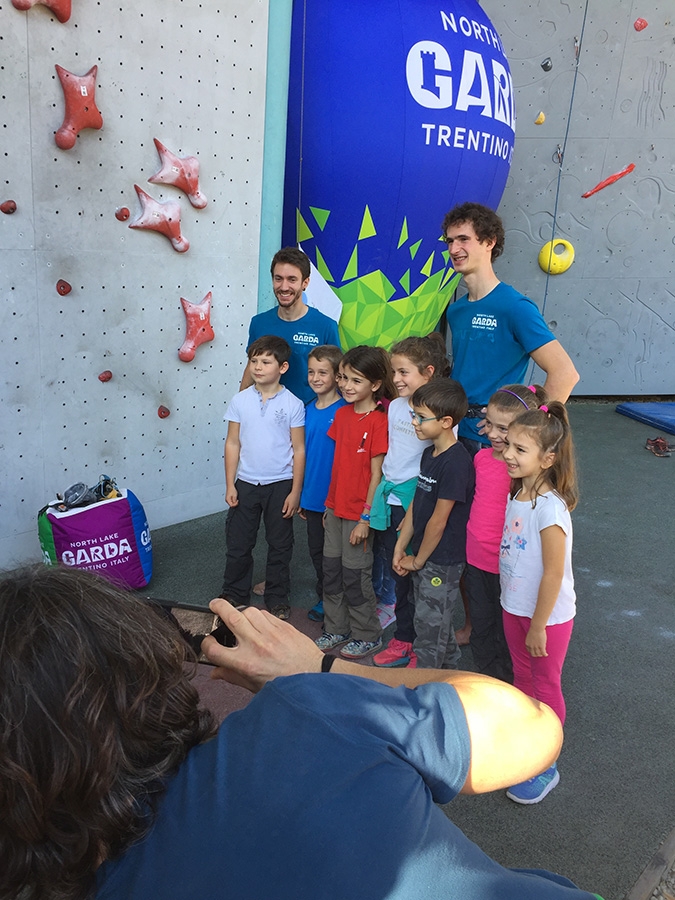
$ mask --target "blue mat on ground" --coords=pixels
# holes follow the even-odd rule
[[[645,424],[651,425],[660,430],[675,435],[675,402],[627,402],[616,405],[616,411]]]

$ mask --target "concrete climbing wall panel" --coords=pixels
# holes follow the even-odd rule
[[[216,4],[185,0],[169,4],[153,0],[140,5],[74,0],[71,20],[63,25],[42,5],[21,13],[7,0],[0,0],[1,65],[0,70],[0,200],[16,199],[17,212],[0,216],[0,351],[2,362],[2,460],[0,480],[0,568],[39,558],[35,514],[42,505],[77,480],[93,484],[104,471],[139,495],[153,528],[224,508],[223,455],[225,404],[237,389],[244,362],[248,321],[256,309],[267,38],[267,3],[262,0],[229,0]],[[53,138],[63,119],[64,99],[55,64],[79,76],[98,65],[95,99],[104,119],[102,130],[83,130],[71,150],[58,149]],[[160,202],[171,200],[180,204],[182,232],[192,245],[187,253],[177,253],[164,235],[127,228],[141,210],[134,183]],[[147,183],[161,167],[154,137],[178,157],[196,156],[201,166],[200,187],[209,203],[195,210],[184,193],[172,185]],[[216,339],[199,347],[192,362],[181,362],[177,354],[185,336],[185,317],[179,298],[198,304],[210,290],[213,294],[212,321]],[[114,217],[119,206],[131,210],[127,222]],[[55,287],[60,278],[73,288],[63,296]],[[97,375],[111,370],[113,379],[102,383]],[[160,405],[171,410],[168,419],[157,416]]]
[[[675,291],[673,287],[675,197],[675,11],[670,3],[632,0],[510,2],[483,0],[483,5],[502,37],[511,66],[516,91],[517,135],[511,173],[500,209],[507,228],[506,252],[497,265],[500,277],[520,288],[537,302],[553,329],[575,361],[581,376],[576,395],[616,395],[673,394]],[[537,264],[539,249],[553,237],[569,240],[575,248],[575,262],[566,273],[548,277]],[[633,162],[634,171],[585,200],[580,195]],[[647,21],[647,27],[637,32],[633,24],[639,17]],[[534,124],[540,110],[546,115],[543,125]]]

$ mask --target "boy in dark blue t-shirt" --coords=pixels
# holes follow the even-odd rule
[[[475,483],[474,468],[468,451],[456,438],[454,430],[467,411],[468,401],[462,386],[451,379],[436,379],[417,389],[412,398],[413,409],[411,413],[416,434],[420,440],[430,439],[433,443],[422,455],[416,493],[403,521],[393,556],[393,568],[400,576],[412,572],[415,637],[413,648],[419,666],[425,668],[456,668],[461,655],[453,628],[453,611],[466,558],[466,529]],[[409,544],[412,554],[406,554]]]
[[[330,482],[335,446],[335,441],[327,435],[337,410],[347,404],[338,393],[337,384],[338,367],[343,354],[339,347],[332,345],[322,345],[313,349],[308,356],[308,385],[317,397],[306,406],[305,433],[306,463],[304,480],[300,503],[300,516],[306,520],[309,553],[317,576],[316,590],[319,600],[307,616],[314,621],[323,621],[323,550],[324,538],[323,515],[325,511],[325,502]]]

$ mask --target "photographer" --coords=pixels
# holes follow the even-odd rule
[[[210,604],[237,637],[237,647],[223,647],[210,636],[202,644],[219,677],[259,692],[245,709],[228,717],[218,730],[185,673],[185,646],[177,630],[148,605],[88,573],[70,569],[37,567],[0,584],[0,898],[171,898],[177,900],[344,898],[519,898],[592,898],[557,876],[503,869],[469,841],[436,805],[457,795],[503,788],[545,769],[558,755],[562,734],[556,714],[504,683],[467,672],[371,669],[337,659],[328,675],[322,652],[289,624],[253,607],[239,613],[222,599]]]

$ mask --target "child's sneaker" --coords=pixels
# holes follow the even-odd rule
[[[395,621],[395,605],[390,605],[379,602],[376,607],[376,612],[381,628],[384,629],[393,622]]]
[[[552,791],[559,782],[560,776],[555,764],[539,775],[526,781],[511,787],[506,791],[506,796],[517,803],[530,805],[535,804],[544,799],[546,795]]]
[[[324,618],[324,614],[323,601],[319,600],[308,612],[307,617],[312,621],[323,622]]]
[[[315,640],[316,645],[323,651],[327,651],[349,641],[351,636],[350,634],[343,635],[327,633],[324,632],[319,638]]]
[[[348,659],[360,659],[378,650],[382,647],[382,639],[380,637],[375,641],[353,640],[349,641],[346,646],[342,648],[340,652],[342,656]]]
[[[412,656],[414,656],[412,648],[412,643],[399,641],[394,637],[385,649],[372,658],[375,666],[382,667],[404,667],[409,665]]]

